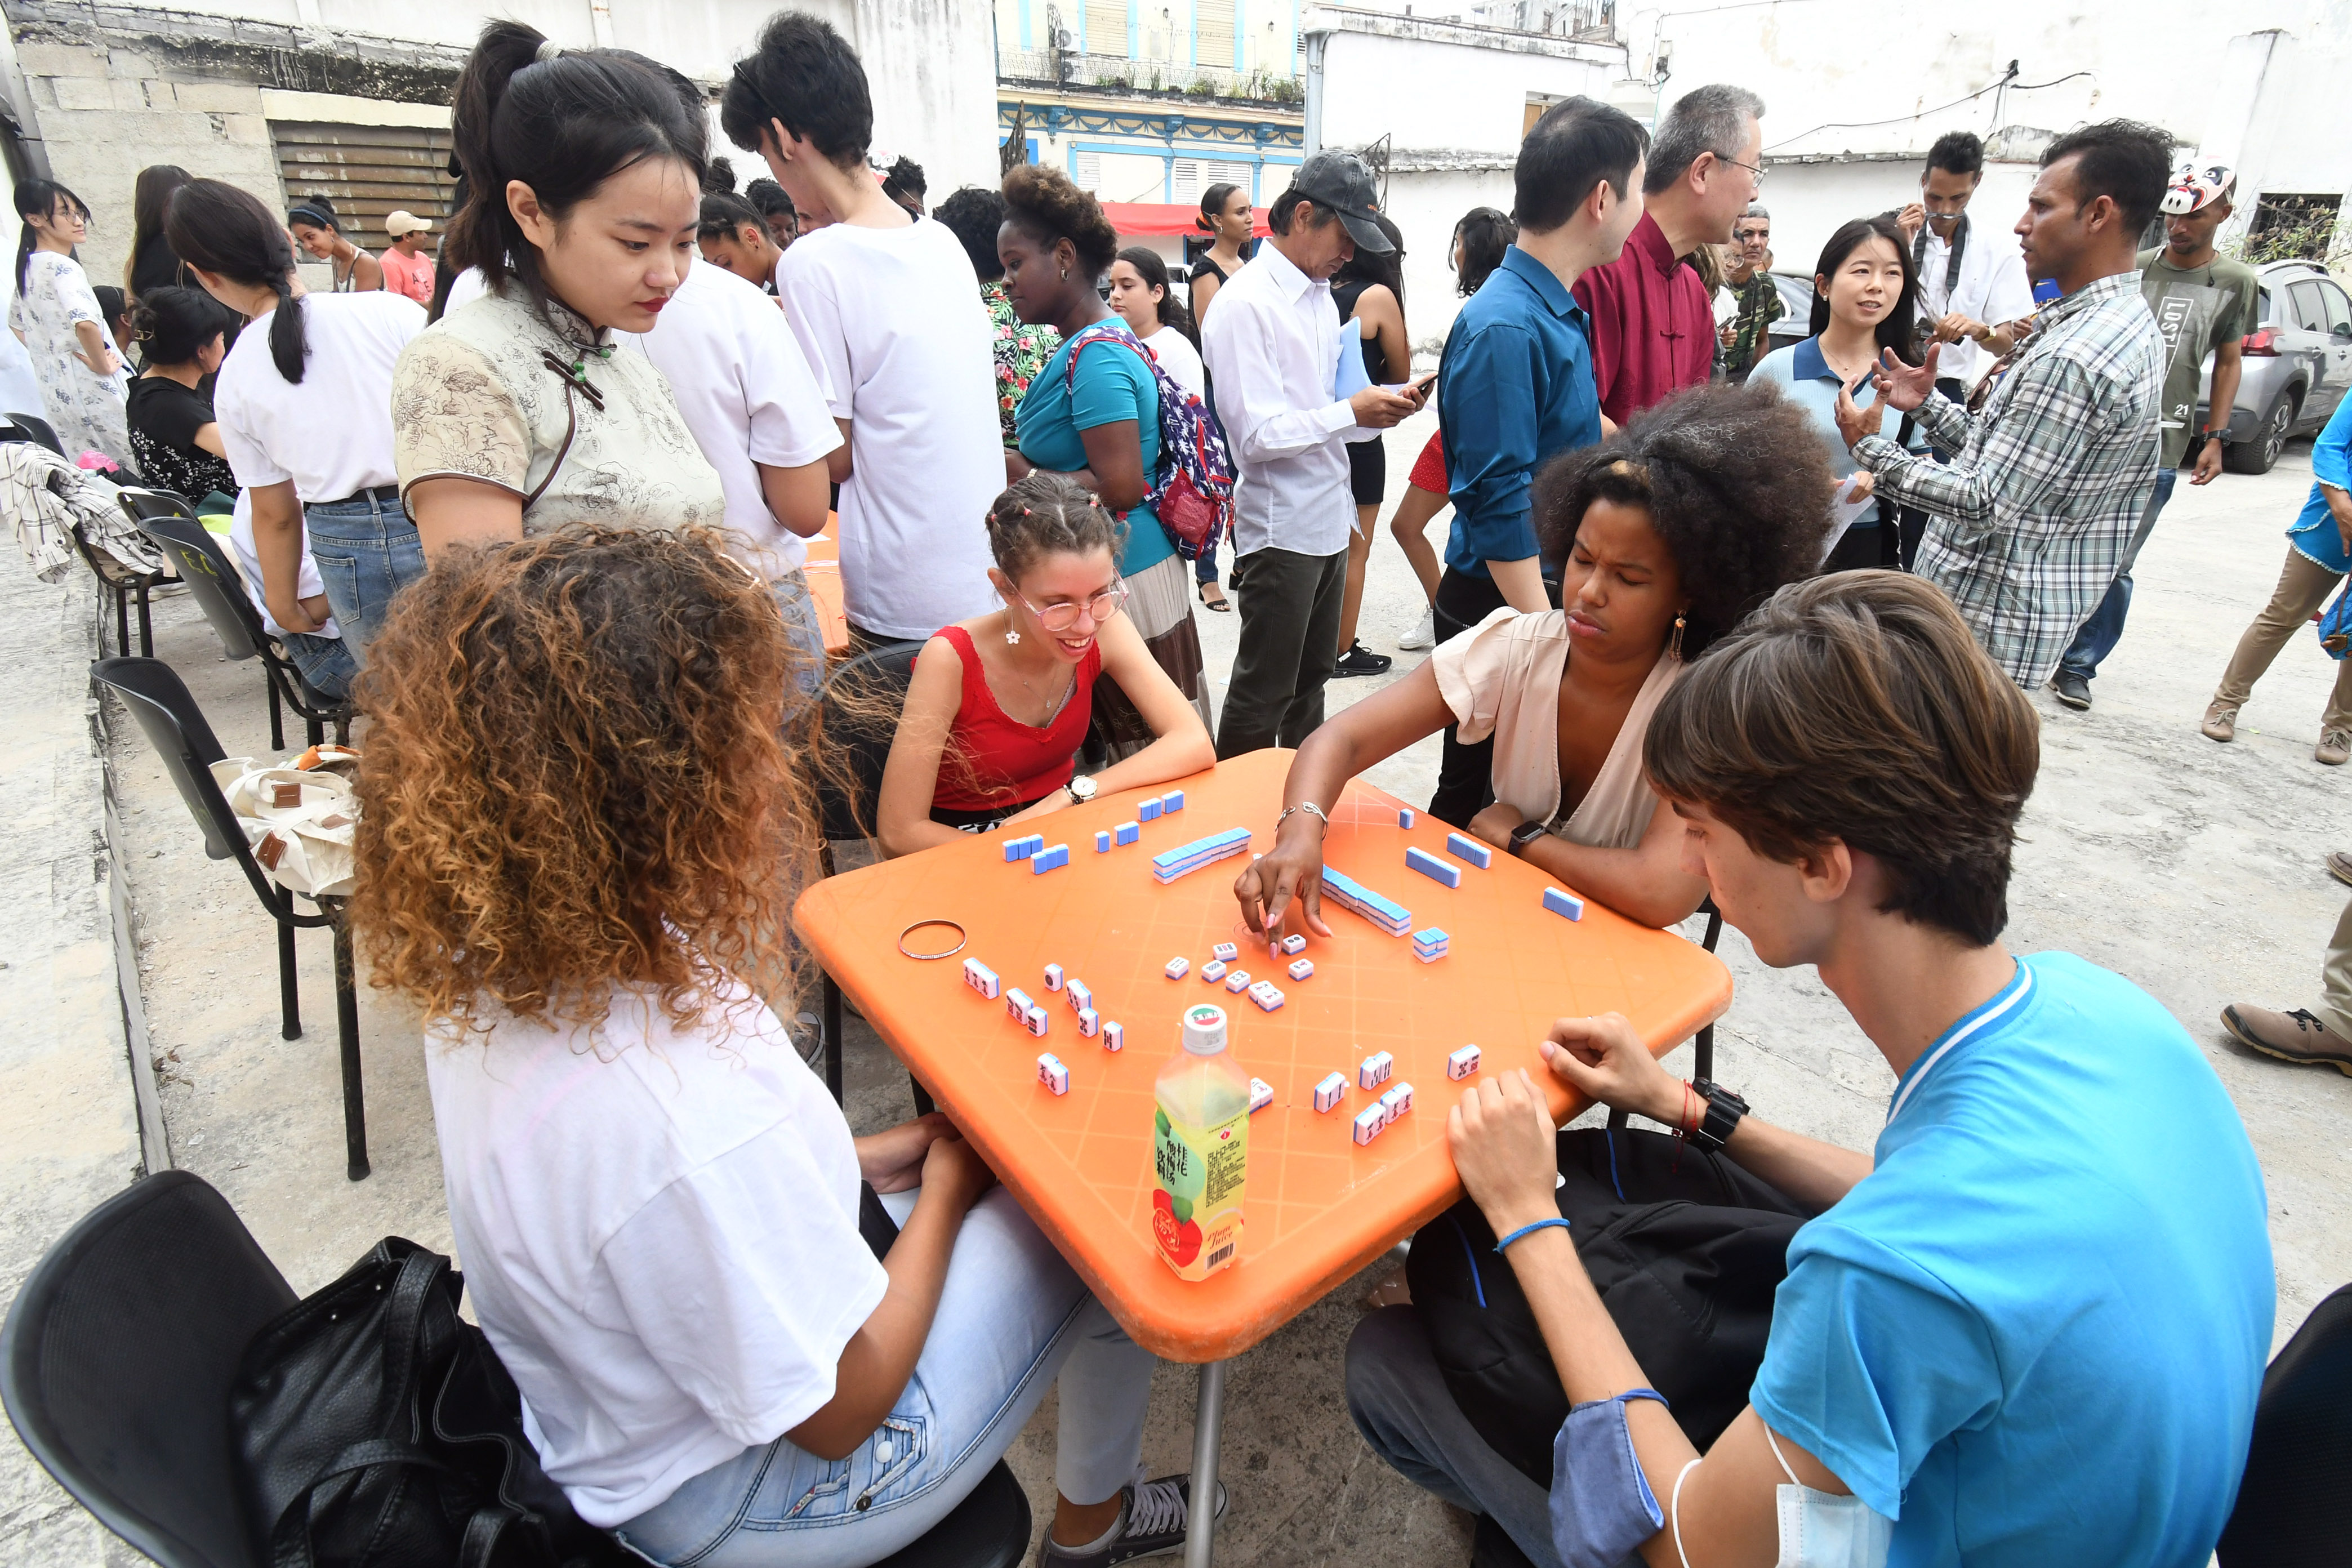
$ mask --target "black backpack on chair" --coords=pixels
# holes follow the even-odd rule
[[[262,1329],[247,1347],[230,1399],[232,1437],[246,1510],[261,1559],[278,1568],[608,1568],[637,1562],[609,1535],[584,1523],[543,1470],[521,1427],[520,1394],[481,1331],[457,1315],[463,1283],[446,1258],[400,1237],[387,1237],[345,1275]]]
[[[1558,1139],[1560,1210],[1573,1224],[1574,1243],[1601,1300],[1643,1371],[1696,1447],[1707,1449],[1743,1407],[1769,1338],[1774,1293],[1786,1272],[1786,1249],[1805,1217],[1787,1198],[1730,1162],[1664,1133],[1591,1128],[1561,1132]],[[1417,1234],[1406,1264],[1412,1301],[1447,1386],[1474,1428],[1499,1455],[1543,1487],[1552,1481],[1554,1438],[1570,1408],[1531,1308],[1476,1205],[1466,1198]]]

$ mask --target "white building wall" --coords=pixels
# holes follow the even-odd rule
[[[157,12],[70,11],[35,4],[12,19],[33,116],[59,176],[90,205],[97,221],[84,256],[96,278],[120,277],[131,228],[130,194],[139,168],[168,162],[242,184],[276,207],[284,205],[263,98],[266,83],[206,71],[198,54],[125,39],[130,27],[149,28]],[[826,17],[859,49],[875,104],[875,143],[921,163],[934,192],[997,180],[995,64],[990,0],[794,0],[791,7]],[[307,47],[340,51],[342,29],[381,56],[385,43],[444,51],[468,47],[491,13],[469,6],[362,5],[358,0],[209,0],[170,8],[216,32],[223,17],[301,28]],[[777,0],[609,0],[609,43],[643,53],[709,85],[725,82],[736,60],[750,51]],[[497,14],[525,21],[569,48],[598,43],[589,0],[501,0]],[[719,138],[713,151],[730,154],[744,179],[764,171]],[[352,123],[364,123],[366,99],[347,99]],[[34,13],[58,16],[58,23],[27,21]],[[375,123],[411,123],[394,114]]]

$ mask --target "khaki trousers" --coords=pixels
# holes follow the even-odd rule
[[[2340,1039],[2352,1039],[2352,901],[2348,901],[2337,925],[2324,962],[2322,997],[2314,1013]]]
[[[2217,702],[2234,707],[2247,701],[2256,682],[2292,637],[2308,630],[2313,615],[2320,609],[2342,578],[2289,547],[2282,574],[2269,603],[2243,633],[2214,696]],[[2352,660],[2336,661],[2336,678],[2322,724],[2323,730],[2352,730]]]

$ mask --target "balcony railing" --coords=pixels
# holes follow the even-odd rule
[[[999,79],[1049,83],[1070,87],[1178,95],[1201,101],[1220,99],[1292,104],[1303,103],[1303,89],[1296,76],[1260,69],[1243,73],[1227,67],[1143,59],[1069,49],[1026,49],[1000,46],[998,56]]]

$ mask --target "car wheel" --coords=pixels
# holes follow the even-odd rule
[[[2231,472],[2252,475],[2265,474],[2274,466],[2287,440],[2295,411],[2291,394],[2282,394],[2271,404],[2250,439],[2224,446],[2224,467]]]

